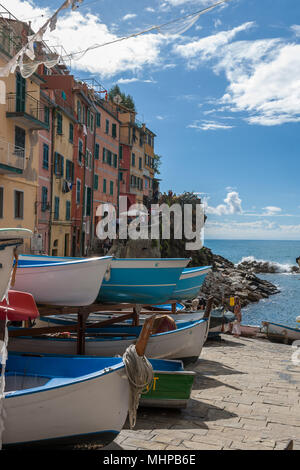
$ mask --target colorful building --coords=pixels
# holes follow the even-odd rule
[[[41,77],[35,73],[30,78],[24,79],[18,70],[15,73],[1,79],[2,104],[0,104],[0,227],[18,227],[27,228],[35,232],[34,238],[25,244],[24,251],[27,252],[38,247],[40,240],[37,233],[37,201],[39,197],[38,193],[39,157],[39,130],[49,130],[49,125],[46,119],[44,105],[40,100],[40,86],[43,81]],[[13,19],[6,19],[0,18],[0,66],[4,66],[22,46],[30,31],[28,25]]]

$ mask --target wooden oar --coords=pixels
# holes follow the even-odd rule
[[[154,322],[156,315],[154,315],[149,318],[146,319],[143,325],[143,327],[139,337],[136,343],[136,351],[139,356],[144,356],[144,354],[148,341],[149,338],[151,334]]]

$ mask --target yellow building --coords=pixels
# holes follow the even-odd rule
[[[44,109],[40,104],[40,85],[43,80],[36,74],[25,80],[18,71],[0,80],[1,102],[0,107],[0,227],[21,227],[35,231],[37,223],[37,205],[39,153],[38,136],[38,130],[47,129],[48,125],[45,121]],[[21,35],[23,23],[12,20],[3,22],[0,17],[0,67],[4,66],[20,47]],[[24,251],[28,253],[34,244],[34,240],[26,242]]]

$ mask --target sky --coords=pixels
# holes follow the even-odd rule
[[[173,23],[172,27],[164,28],[124,41],[92,50],[72,61],[65,55],[126,36],[192,13],[213,4],[215,0],[83,0],[76,11],[64,10],[59,16],[56,29],[46,34],[49,46],[63,46],[60,50],[76,78],[94,78],[108,90],[117,83],[124,92],[133,96],[138,113],[137,118],[156,134],[155,152],[162,156],[161,175],[161,192],[172,190],[177,194],[186,191],[197,192],[204,202],[207,216],[205,238],[254,239],[287,239],[296,240],[300,238],[300,132],[300,0],[232,0],[205,13],[186,32],[181,32],[186,22]],[[49,0],[2,0],[1,3],[20,19],[30,21],[35,30],[62,4],[62,0],[53,0],[49,8]]]

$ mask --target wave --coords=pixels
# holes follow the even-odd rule
[[[248,257],[243,257],[241,261],[236,264],[237,267],[242,264],[250,265],[250,267],[257,268],[260,272],[273,273],[287,273],[289,274],[295,272],[299,272],[298,266],[287,264],[261,259],[257,259],[253,256],[246,256]]]

